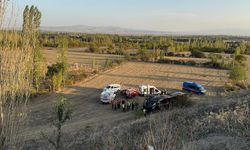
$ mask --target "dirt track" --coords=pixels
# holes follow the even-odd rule
[[[66,97],[71,101],[73,110],[73,118],[65,127],[66,132],[75,132],[86,127],[91,126],[91,127],[104,125],[111,126],[121,121],[131,120],[135,118],[134,112],[124,113],[120,111],[116,112],[112,111],[110,105],[104,105],[99,103],[99,97],[103,87],[108,84],[113,83],[121,84],[124,88],[129,87],[137,87],[141,84],[152,84],[162,89],[177,90],[181,90],[181,83],[186,80],[196,81],[204,85],[208,91],[207,97],[215,97],[219,95],[222,90],[220,86],[223,86],[227,79],[226,71],[212,69],[163,64],[141,63],[136,63],[130,62],[125,64],[124,64],[118,68],[112,70],[101,74],[86,82],[79,83],[78,85],[67,87],[63,92]],[[49,123],[51,119],[52,106],[56,98],[54,94],[48,94],[50,95],[45,95],[33,100],[30,104],[30,117],[27,125],[25,129],[22,129],[22,134],[26,140],[40,137],[41,131],[45,132],[49,132],[51,123]],[[206,97],[200,97],[201,100]],[[138,98],[141,100],[145,98]]]

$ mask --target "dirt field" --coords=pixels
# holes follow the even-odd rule
[[[87,53],[85,52],[81,49],[69,49],[68,54],[68,60],[71,65],[75,63],[81,64],[89,66],[91,66],[93,62],[93,60],[95,60],[97,67],[98,65],[100,66],[104,65],[104,64],[107,59],[116,60],[120,59],[124,59],[124,56],[116,55],[103,54],[99,54]],[[52,64],[50,63],[55,63],[57,59],[57,49],[48,49],[48,48],[44,50],[44,56],[46,57],[47,63]]]
[[[79,130],[87,127],[100,126],[111,126],[123,121],[134,119],[136,117],[135,112],[124,113],[120,111],[115,112],[111,110],[111,106],[100,104],[99,99],[102,89],[106,84],[115,83],[121,84],[124,88],[129,87],[137,87],[141,84],[151,84],[156,86],[161,89],[168,89],[172,91],[177,90],[181,90],[182,82],[186,80],[196,81],[204,85],[208,91],[207,96],[199,96],[195,98],[200,101],[209,97],[214,100],[214,97],[219,96],[223,86],[227,79],[226,71],[212,69],[202,68],[183,66],[163,64],[143,63],[137,63],[129,62],[117,68],[101,74],[90,80],[80,83],[77,85],[65,88],[64,95],[71,101],[73,110],[73,119],[67,123],[64,130],[69,133],[73,133]],[[20,131],[22,131],[23,139],[27,140],[41,137],[40,132],[50,132],[51,128],[51,116],[53,103],[56,99],[55,94],[48,94],[32,100],[29,107],[30,111],[30,117],[27,126]],[[139,97],[138,100],[143,101],[144,97]]]

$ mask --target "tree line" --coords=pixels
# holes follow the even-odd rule
[[[103,52],[99,49],[103,47],[109,50],[115,50],[119,51],[126,52],[126,50],[137,49],[137,50],[142,49],[146,49],[150,50],[159,49],[165,52],[176,52],[191,51],[195,49],[198,49],[205,52],[216,52],[221,53],[221,52],[233,54],[237,50],[235,49],[240,49],[244,53],[248,53],[250,50],[250,44],[241,40],[236,41],[227,37],[207,36],[191,36],[185,37],[163,36],[127,36],[115,35],[93,34],[85,34],[63,33],[43,33],[41,37],[43,42],[43,46],[48,47],[58,47],[58,39],[60,39],[60,36],[64,36],[68,39],[69,43],[69,47],[89,47],[91,52],[101,53]]]

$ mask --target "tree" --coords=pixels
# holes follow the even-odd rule
[[[192,50],[191,53],[192,56],[196,58],[206,58],[206,55],[202,52],[198,50]]]
[[[51,65],[53,66],[48,66],[48,70],[46,75],[48,79],[50,85],[50,89],[53,93],[54,92],[58,90],[59,90],[62,85],[63,81],[63,73],[62,73],[64,69],[64,64],[60,63],[56,63],[56,64]]]
[[[65,37],[63,37],[59,39],[58,48],[58,58],[57,63],[61,64],[62,66],[62,71],[61,69],[62,73],[61,71],[62,75],[62,80],[63,86],[64,86],[67,79],[68,73],[68,39]]]
[[[141,49],[139,50],[138,50],[137,54],[139,59],[143,61],[149,61],[152,56],[153,58],[153,55],[150,56],[150,54],[148,50],[146,49]]]
[[[241,54],[245,54],[246,52],[246,48],[247,50],[246,44],[242,42],[240,42],[239,49],[240,47],[240,52]]]
[[[237,47],[234,52],[235,57],[236,56],[241,54],[241,50],[240,47]]]
[[[70,103],[67,98],[66,99],[63,95],[59,94],[58,96],[57,94],[57,101],[54,107],[53,115],[54,117],[53,126],[57,129],[55,130],[56,132],[55,139],[51,138],[50,138],[43,133],[42,134],[43,137],[57,150],[62,148],[61,140],[62,138],[62,128],[66,121],[70,120],[72,116],[71,104]]]
[[[33,6],[30,7],[27,5],[24,10],[23,15],[23,33],[26,43],[24,43],[30,45],[33,49],[33,68],[32,66],[33,73],[32,82],[33,80],[33,85],[37,92],[38,92],[40,85],[45,75],[45,64],[43,54],[41,51],[42,47],[38,39],[39,38],[39,34],[38,30],[40,26],[41,22],[42,13],[39,11],[37,7]]]
[[[22,26],[23,30],[22,30],[24,34],[28,34],[29,30],[29,25],[30,27],[29,22],[29,15],[30,13],[29,6],[27,5],[24,10],[23,15],[23,28]]]

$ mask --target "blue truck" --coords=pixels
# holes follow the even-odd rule
[[[197,83],[188,81],[185,81],[183,84],[183,90],[184,90],[198,94],[205,94],[206,92],[205,88],[201,85]]]

